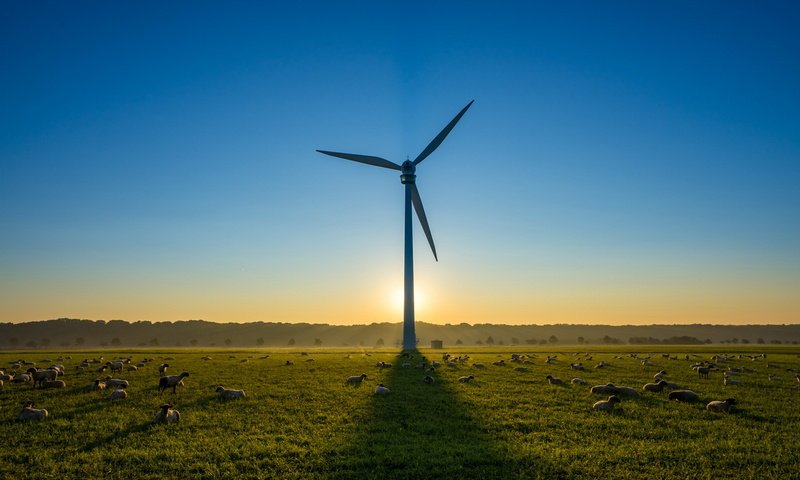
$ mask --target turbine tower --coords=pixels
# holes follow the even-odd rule
[[[407,160],[400,165],[380,157],[320,150],[316,150],[324,154],[353,161],[400,171],[401,182],[405,187],[405,246],[404,269],[404,305],[403,350],[412,350],[416,348],[416,341],[414,311],[413,241],[412,234],[412,218],[411,207],[413,206],[430,246],[435,259],[438,260],[434,243],[420,196],[416,184],[416,166],[426,158],[440,145],[475,100],[472,100],[458,113],[413,161]]]

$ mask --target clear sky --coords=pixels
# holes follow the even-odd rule
[[[414,226],[419,320],[436,323],[797,323],[800,317],[800,2],[204,2],[53,2],[4,2],[0,7],[0,321],[15,322],[64,317],[100,319],[321,322],[337,324],[400,321],[403,253],[403,192],[397,172],[320,155],[315,148],[374,155],[398,162],[414,157],[470,99],[476,102],[437,151],[418,167],[418,184],[440,257],[436,264],[418,224]]]

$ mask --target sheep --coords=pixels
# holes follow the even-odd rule
[[[524,373],[528,371],[528,368],[524,367],[515,367],[513,370],[513,371],[521,373]]]
[[[426,375],[423,379],[424,382],[430,384],[434,383],[435,381],[434,377],[430,376],[431,375]]]
[[[677,390],[669,393],[668,398],[670,400],[674,400],[682,402],[694,402],[700,400],[699,395],[692,391],[688,390]]]
[[[203,360],[207,361],[212,360],[212,357],[207,355],[202,357],[201,356],[201,360]]]
[[[367,378],[367,374],[363,373],[361,375],[357,376],[351,376],[346,379],[345,382],[346,385],[360,386],[363,381],[363,380]]]
[[[591,387],[590,392],[593,394],[610,394],[612,395],[617,393],[617,388],[613,384],[609,383],[605,385],[598,385]]]
[[[178,423],[180,420],[180,413],[176,410],[173,409],[173,405],[169,404],[160,405],[160,409],[157,413],[154,418],[153,423],[165,423],[163,424]]]
[[[582,371],[584,370],[584,366],[580,363],[574,363],[570,365],[571,369],[575,370]]]
[[[243,390],[239,390],[227,389],[222,386],[218,386],[215,390],[219,395],[220,399],[226,400],[230,400],[241,399],[246,398],[246,394]]]
[[[735,385],[739,385],[741,380],[737,380],[726,376],[723,380],[723,385],[726,386]]]
[[[552,375],[547,375],[546,378],[547,379],[549,384],[552,385],[562,385],[565,383],[560,378],[556,378],[551,376]]]
[[[123,399],[127,398],[128,395],[126,391],[122,389],[115,389],[109,396],[109,400]]]
[[[114,362],[107,362],[106,366],[107,365],[108,365],[112,373],[117,372],[121,372],[124,366],[122,362],[120,361],[116,361]]]
[[[612,395],[606,400],[602,400],[595,403],[592,407],[595,410],[607,412],[611,412],[613,409],[615,404],[622,402],[616,395]]]
[[[161,377],[166,376],[166,372],[169,366],[169,364],[165,363],[163,364],[161,364],[158,368],[159,373]]]
[[[486,366],[482,363],[476,363],[472,365],[474,367],[472,368],[480,369],[484,369],[485,367]]]
[[[138,371],[138,367],[134,365],[127,365],[126,370],[132,372]]]
[[[106,382],[100,379],[95,379],[92,388],[94,390],[102,390],[106,389]]]
[[[295,363],[291,360],[286,360],[285,365],[286,366],[293,366],[294,364]]]
[[[709,375],[710,369],[709,367],[697,366],[698,367],[694,367],[700,378],[705,378],[707,379]]]
[[[23,406],[17,418],[19,420],[42,420],[48,416],[48,411],[45,409],[37,409],[33,408],[35,402],[29,401],[23,403]]]
[[[382,361],[378,361],[380,362],[377,362],[376,366],[380,368],[392,368],[392,364],[387,362]]]
[[[737,403],[734,398],[730,398],[723,401],[713,401],[707,404],[706,408],[710,411],[716,413],[729,413],[731,406]]]
[[[38,370],[34,367],[30,367],[26,372],[30,374],[33,381],[34,388],[38,384],[41,388],[45,381],[51,381],[57,379],[57,371],[53,370]]]
[[[596,365],[595,366],[594,368],[597,369],[603,368],[610,365],[608,362],[602,361]]]
[[[584,385],[587,383],[586,380],[579,378],[572,378],[570,382],[571,384]]]
[[[643,386],[643,390],[645,391],[654,392],[660,392],[667,386],[667,382],[663,380],[661,380],[656,383],[648,383]]]
[[[639,392],[635,389],[630,387],[624,386],[616,386],[616,395],[639,396]]]
[[[502,360],[500,360],[493,362],[493,365],[498,366],[505,366],[505,361],[501,359]]]
[[[459,377],[458,381],[462,383],[467,383],[471,382],[475,377],[472,375],[468,375],[470,376],[463,376]]]
[[[667,375],[667,372],[663,370],[660,371],[654,375],[654,380],[657,382],[663,380],[663,377]]]
[[[166,388],[172,388],[175,395],[177,386],[182,385],[182,379],[189,376],[189,372],[183,372],[178,375],[164,376],[160,378],[159,383],[158,390],[159,396]]]
[[[105,383],[108,388],[125,389],[129,387],[129,382],[126,380],[118,379],[114,379],[109,376],[105,377]]]
[[[47,380],[42,384],[42,388],[65,388],[66,386],[65,382],[61,380]]]
[[[390,393],[390,389],[385,386],[382,383],[377,385],[374,392],[375,395],[385,395]]]

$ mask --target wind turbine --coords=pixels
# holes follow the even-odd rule
[[[323,154],[385,168],[401,171],[400,179],[405,188],[405,247],[404,270],[404,305],[403,350],[412,350],[416,348],[414,312],[413,242],[412,237],[412,220],[411,207],[413,206],[437,263],[438,259],[434,243],[420,196],[415,183],[416,179],[416,166],[426,158],[440,145],[475,100],[472,100],[459,112],[413,161],[407,160],[400,165],[380,157],[336,152],[321,150],[316,150]]]

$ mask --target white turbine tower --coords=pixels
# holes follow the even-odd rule
[[[411,350],[416,348],[416,342],[414,312],[413,242],[412,237],[412,216],[411,211],[412,203],[437,263],[438,259],[434,243],[419,193],[415,183],[416,179],[416,166],[431,154],[443,141],[474,101],[468,103],[443,129],[413,161],[407,160],[400,165],[380,157],[318,150],[318,152],[328,155],[367,164],[401,171],[400,181],[405,187],[405,247],[404,270],[404,307],[403,350]]]

